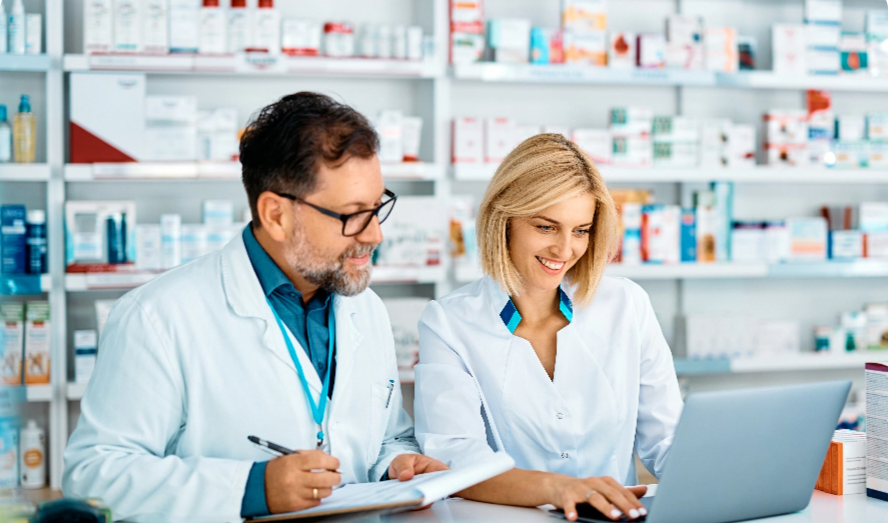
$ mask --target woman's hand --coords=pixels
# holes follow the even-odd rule
[[[560,475],[552,475],[544,486],[550,503],[563,510],[568,521],[576,521],[577,517],[576,504],[589,503],[607,517],[617,520],[624,514],[631,519],[647,515],[647,511],[639,501],[648,488],[643,486],[626,488],[610,477],[596,477],[581,479]]]

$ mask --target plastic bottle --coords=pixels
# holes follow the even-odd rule
[[[251,46],[252,11],[248,9],[246,0],[232,0],[228,14],[227,39],[227,49],[229,53],[241,53]]]
[[[35,489],[44,487],[46,483],[45,434],[42,428],[40,428],[34,420],[29,420],[26,426],[20,432],[20,479],[22,488]]]
[[[225,32],[226,26],[226,19],[225,12],[221,9],[219,0],[203,0],[200,15],[200,29],[199,52],[203,54],[221,54],[225,53],[227,45]]]
[[[8,31],[8,39],[9,43],[7,52],[15,54],[25,54],[26,44],[26,19],[24,7],[22,0],[15,0],[12,7],[9,18]]]
[[[253,42],[253,48],[258,51],[276,54],[280,54],[280,30],[281,24],[279,12],[274,6],[274,0],[258,0],[258,8],[255,13],[254,19]]]
[[[7,46],[8,42],[8,20],[5,9],[3,1],[4,0],[0,0],[0,54],[4,54],[8,52]]]
[[[47,240],[46,217],[45,211],[41,210],[30,210],[27,215],[26,224],[26,271],[30,274],[42,274],[46,272],[47,262]]]
[[[12,141],[12,130],[7,121],[7,109],[5,105],[0,105],[0,163],[8,163],[12,161],[12,152],[13,148]]]
[[[13,127],[14,153],[16,163],[34,163],[36,154],[36,120],[32,112],[28,95],[22,95],[17,114],[14,116]]]

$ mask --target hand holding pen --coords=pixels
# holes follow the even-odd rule
[[[265,470],[265,493],[268,509],[272,514],[302,510],[320,505],[322,499],[331,495],[333,488],[341,483],[341,475],[338,471],[339,460],[319,450],[306,450],[294,451],[287,448],[250,435],[248,440],[263,448],[282,455],[267,462]]]

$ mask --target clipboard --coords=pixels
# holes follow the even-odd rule
[[[472,465],[458,469],[419,475],[407,482],[391,481],[348,485],[334,490],[332,495],[313,508],[300,511],[252,518],[247,520],[258,523],[312,519],[330,516],[357,513],[388,513],[404,511],[432,503],[512,469],[515,465],[513,460],[504,452],[497,452],[490,456],[478,459]]]

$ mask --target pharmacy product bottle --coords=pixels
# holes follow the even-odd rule
[[[7,120],[7,107],[4,105],[0,105],[0,163],[8,163],[12,161],[12,153],[13,149],[12,140],[12,130]]]
[[[8,20],[5,9],[3,0],[0,0],[0,54],[4,54],[8,52],[7,48],[8,40]]]
[[[26,19],[24,7],[22,0],[15,0],[10,13],[8,27],[8,48],[7,52],[15,54],[25,54],[26,44],[26,35],[25,30]]]
[[[231,0],[231,5],[228,12],[227,37],[227,49],[229,53],[241,53],[251,46],[252,11],[247,6],[247,0]]]
[[[274,6],[274,0],[259,0],[257,9],[254,20],[253,43],[253,48],[258,51],[263,51],[272,54],[279,54],[281,41],[280,34],[281,23],[279,13]]]
[[[45,435],[43,429],[39,427],[34,420],[29,420],[26,426],[20,432],[20,482],[22,488],[35,489],[44,487],[46,482]]]
[[[28,95],[22,95],[19,107],[18,112],[14,117],[13,126],[14,155],[16,163],[34,163],[36,154],[36,120],[33,113],[32,114]]]
[[[46,217],[45,211],[41,210],[31,210],[27,212],[26,225],[26,272],[30,274],[43,274],[47,272],[47,240]]]
[[[199,52],[203,54],[221,54],[225,53],[227,48],[225,35],[226,23],[225,12],[221,9],[219,0],[203,0],[200,15],[200,29]]]

